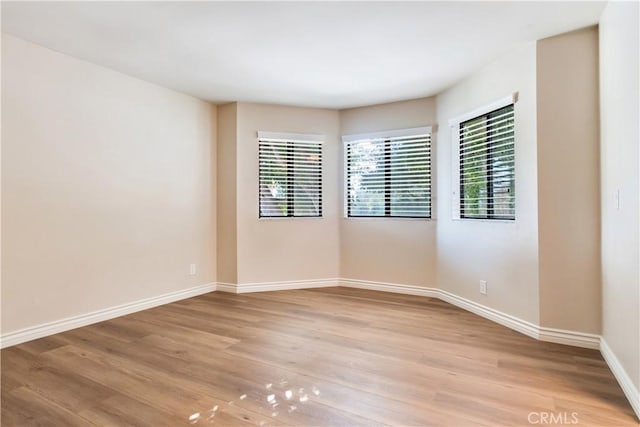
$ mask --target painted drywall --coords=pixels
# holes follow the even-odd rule
[[[341,274],[343,278],[375,281],[431,287],[436,287],[436,222],[432,220],[387,218],[345,218],[341,207],[340,220]],[[340,111],[341,134],[346,135],[434,125],[436,121],[435,97],[413,100],[344,110]],[[340,180],[340,205],[343,205],[344,172],[341,157]],[[438,134],[434,126],[432,143],[433,151],[432,158],[435,158]],[[434,214],[436,204],[435,197],[432,201]],[[435,166],[432,175],[435,177]]]
[[[217,282],[236,284],[237,280],[237,181],[236,152],[237,130],[237,103],[218,106],[217,111],[217,216],[217,237],[216,241],[217,253]]]
[[[499,58],[437,97],[438,131],[437,179],[438,209],[437,248],[437,286],[444,290],[535,324],[539,322],[538,301],[538,260],[536,114],[536,44],[530,43]],[[449,126],[449,120],[515,93],[519,94],[515,107],[515,167],[516,221],[455,220],[452,208],[453,203],[452,148],[452,130]],[[486,296],[479,293],[479,280],[486,280],[488,290]]]
[[[636,390],[640,389],[640,314],[639,230],[640,226],[639,195],[639,134],[638,123],[640,99],[639,74],[639,6],[637,2],[609,2],[603,12],[599,27],[600,56],[601,180],[602,246],[602,335],[635,386]],[[619,191],[619,208],[617,199]]]
[[[215,136],[216,130],[215,107],[195,99],[38,46],[3,33],[2,45],[2,334],[43,323],[193,287],[215,281]],[[197,275],[188,275],[191,262],[197,265]]]
[[[599,334],[601,322],[600,253],[600,191],[599,158],[598,31],[596,26],[537,41],[537,48],[538,217],[539,259],[540,326]]]
[[[288,107],[262,104],[237,103],[237,284],[242,284],[336,278],[339,274],[339,240],[338,233],[339,189],[338,178],[340,169],[339,154],[339,116],[337,111],[321,109]],[[258,219],[258,131],[267,131],[293,133],[320,134],[325,136],[323,146],[323,218],[280,218]]]

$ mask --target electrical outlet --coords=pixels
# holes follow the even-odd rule
[[[484,280],[480,280],[480,293],[484,295],[488,294],[487,293],[487,282]]]
[[[195,276],[196,274],[196,264],[190,264],[189,269],[189,273],[191,276]]]

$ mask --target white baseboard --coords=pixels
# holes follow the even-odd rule
[[[354,288],[364,289],[396,293],[420,296],[435,298],[439,298],[439,290],[434,288],[400,284],[384,282],[379,282],[354,279],[343,279],[339,279],[340,286]]]
[[[217,282],[216,285],[216,290],[219,291],[229,293],[236,293],[237,285],[235,284],[223,282]]]
[[[443,290],[438,290],[440,299],[451,304],[480,316],[526,335],[533,338],[538,339],[538,326],[534,324],[524,320],[478,303]]]
[[[603,337],[601,337],[600,344],[600,351],[607,364],[617,380],[634,411],[640,421],[640,392],[631,379]]]
[[[236,284],[220,282],[217,283],[217,290],[224,292],[234,293],[238,294],[245,293],[258,292],[303,289],[329,287],[335,287],[340,285],[340,279],[335,278],[333,279],[324,279],[306,280],[290,281],[270,282],[248,283]]]
[[[88,313],[59,320],[3,334],[0,338],[0,348],[3,348],[84,326],[96,323],[150,308],[211,292],[216,290],[216,283],[210,283],[191,288],[173,292],[95,311]]]
[[[435,288],[401,284],[350,279],[340,279],[340,285],[347,287],[374,290],[437,298],[519,332],[538,340],[593,349],[599,349],[600,335],[541,327],[532,323],[464,298],[443,290]]]
[[[550,328],[540,326],[538,329],[538,334],[537,339],[543,341],[579,347],[600,350],[600,335],[573,331]]]

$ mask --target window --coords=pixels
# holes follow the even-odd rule
[[[344,136],[346,168],[345,203],[347,217],[404,217],[431,218],[431,128],[419,128],[393,131],[364,135]]]
[[[514,220],[515,216],[514,123],[514,107],[513,100],[510,104],[459,123],[459,210],[460,218]]]
[[[284,217],[322,217],[322,135],[307,135],[281,134],[269,132],[259,132],[259,218]]]

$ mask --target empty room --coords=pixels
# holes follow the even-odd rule
[[[638,426],[640,422],[640,38],[638,1],[498,2],[153,2],[1,2],[1,277],[0,290],[1,426],[542,426],[547,425]]]

